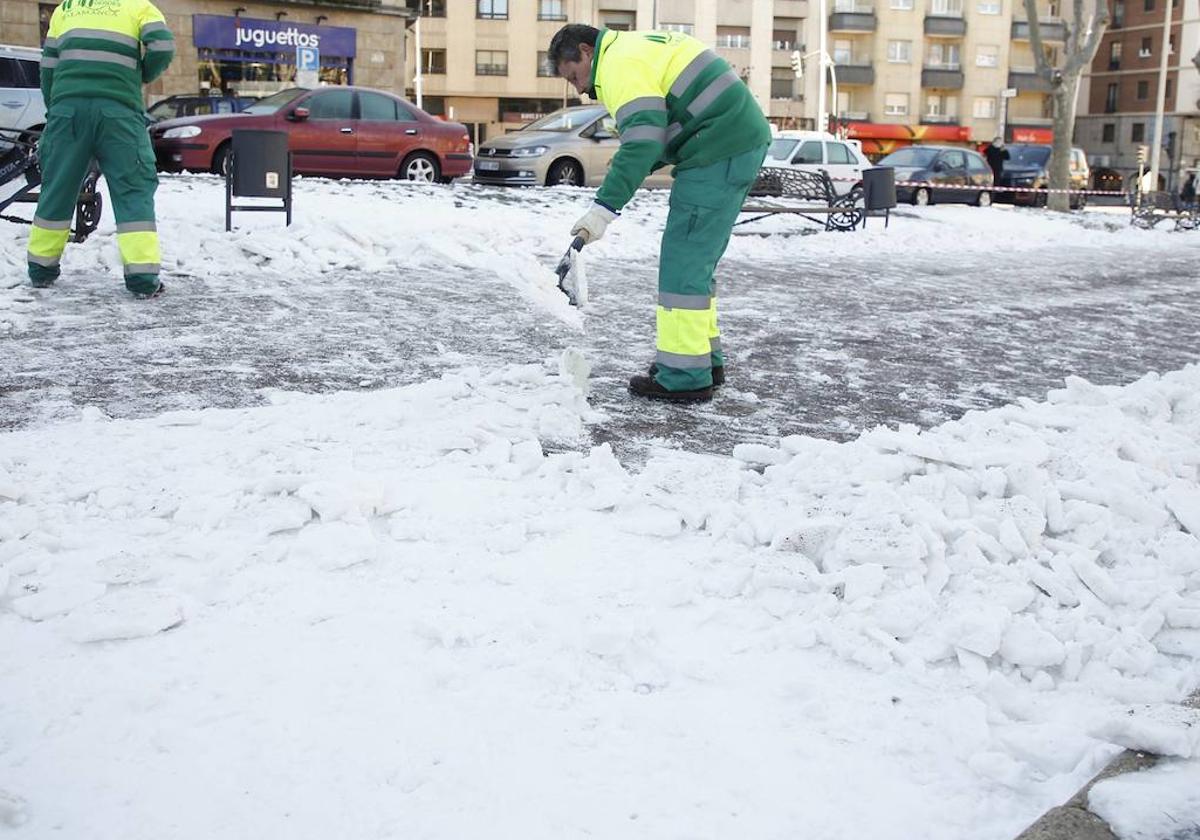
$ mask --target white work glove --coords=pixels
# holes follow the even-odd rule
[[[581,237],[586,245],[602,238],[609,223],[619,215],[598,203],[593,203],[589,211],[576,222],[571,230],[571,235]]]

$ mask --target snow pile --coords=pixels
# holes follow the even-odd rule
[[[1019,677],[1043,688],[1074,682],[1123,702],[1173,698],[1195,676],[1200,644],[1200,367],[1159,376],[1152,374],[1125,388],[1097,387],[1074,377],[1047,399],[975,414],[924,432],[912,427],[874,430],[845,445],[803,437],[785,438],[778,448],[742,446],[733,455],[767,467],[732,500],[715,497],[705,488],[671,487],[666,496],[675,507],[719,536],[753,547],[771,547],[786,557],[791,589],[802,595],[788,608],[808,617],[819,637],[844,655],[869,667],[918,669],[952,660],[978,682],[995,673]],[[745,591],[762,595],[779,582],[751,580]]]
[[[1121,840],[1161,840],[1172,838],[1183,840],[1197,836],[1200,822],[1200,762],[1163,761],[1151,769],[1101,781],[1088,792],[1088,808],[1107,821]]]

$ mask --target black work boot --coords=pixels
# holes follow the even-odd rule
[[[160,282],[157,288],[150,292],[133,292],[134,299],[143,300],[156,298],[164,294],[166,289],[164,284]]]
[[[629,390],[632,394],[650,399],[655,399],[676,402],[698,402],[712,400],[713,390],[712,386],[693,390],[671,391],[660,384],[651,376],[633,376],[629,382]]]
[[[712,369],[712,385],[714,388],[719,387],[724,384],[725,380],[724,366],[714,366]],[[657,372],[657,363],[651,363],[649,370],[649,377],[654,378]]]

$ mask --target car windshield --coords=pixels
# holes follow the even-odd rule
[[[309,90],[302,88],[295,88],[284,90],[259,100],[245,109],[242,113],[263,115],[272,114],[293,101],[300,96],[306,94]]]
[[[880,161],[880,165],[896,167],[904,167],[911,168],[915,167],[926,168],[932,164],[938,153],[937,149],[916,147],[906,147],[891,154]]]
[[[162,120],[174,117],[178,114],[178,103],[174,101],[165,100],[157,103],[148,110],[148,113],[157,120]]]
[[[767,155],[770,157],[780,159],[789,159],[796,147],[799,141],[795,139],[780,138],[773,141],[769,147]]]
[[[590,124],[605,112],[601,109],[588,109],[584,110],[564,110],[553,113],[539,119],[520,130],[526,131],[544,131],[565,132],[580,129]]]
[[[1047,146],[1033,145],[1013,145],[1008,147],[1010,156],[1009,163],[1015,165],[1044,166],[1050,157],[1051,148]]]

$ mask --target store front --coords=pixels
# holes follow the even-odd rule
[[[936,144],[965,145],[971,143],[971,130],[970,126],[946,125],[922,125],[884,124],[852,121],[842,124],[848,138],[861,140],[863,152],[872,160],[876,160],[902,147],[917,144]]]
[[[193,43],[197,51],[200,90],[215,94],[263,96],[297,84],[297,48],[315,49],[319,59],[318,79],[321,84],[340,85],[353,84],[358,33],[355,28],[230,16],[196,14],[192,16]]]

